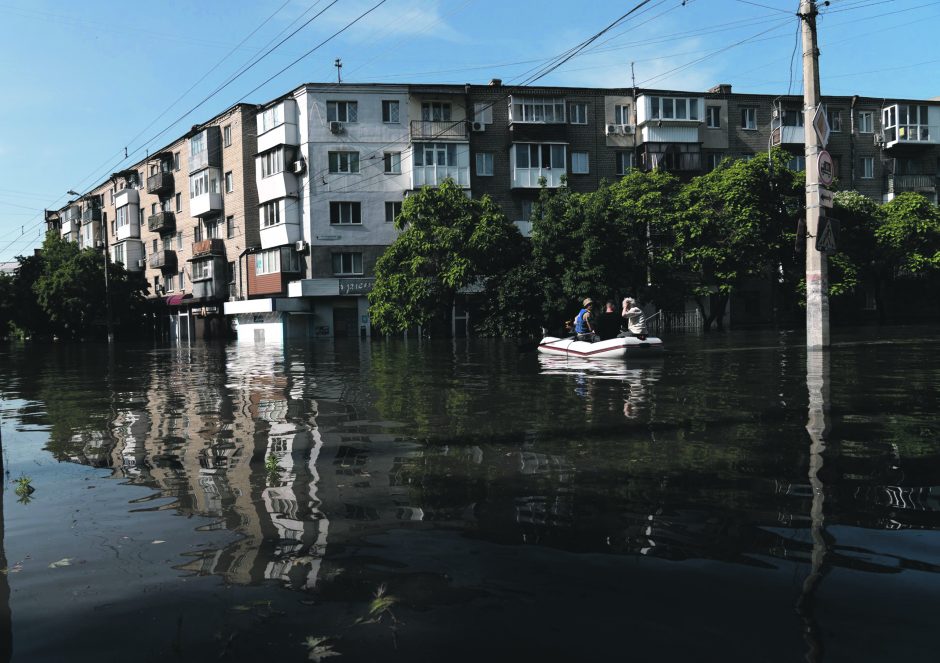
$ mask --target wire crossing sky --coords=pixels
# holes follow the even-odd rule
[[[601,0],[576,6],[569,2],[510,3],[487,0],[285,0],[129,4],[103,0],[72,3],[50,0],[1,0],[0,80],[6,101],[0,111],[0,263],[38,247],[44,230],[42,210],[63,206],[69,190],[85,191],[238,101],[262,103],[305,82],[335,82],[334,59],[343,59],[343,82],[486,84],[492,77],[519,83],[538,77],[538,84],[611,87],[631,86],[631,62],[639,86],[700,92],[718,83],[731,83],[736,92],[801,93],[797,0],[636,0],[628,3]],[[818,18],[823,94],[925,99],[940,96],[940,52],[935,33],[940,21],[940,0],[831,0]]]

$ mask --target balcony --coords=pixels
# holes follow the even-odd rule
[[[207,216],[221,212],[222,208],[222,195],[219,193],[203,193],[190,199],[190,215],[197,217]]]
[[[223,240],[219,238],[212,238],[193,243],[192,248],[192,254],[193,258],[210,255],[221,256],[225,256],[225,245]]]
[[[173,191],[175,185],[172,172],[166,171],[161,171],[147,177],[147,192],[150,194],[165,194]]]
[[[151,268],[158,269],[166,273],[175,273],[177,270],[177,253],[173,250],[160,250],[155,253],[151,254],[149,258],[149,265]]]
[[[86,207],[82,212],[81,220],[83,224],[95,222],[100,222],[101,218],[101,207]]]
[[[885,147],[889,148],[898,145],[928,145],[937,144],[940,131],[938,116],[940,109],[923,104],[918,105],[910,104],[896,104],[883,109],[882,116],[883,135]]]
[[[935,193],[937,189],[937,178],[932,175],[925,175],[919,174],[909,175],[899,175],[889,176],[888,181],[888,192],[895,194],[905,192]]]
[[[805,143],[805,128],[802,126],[782,126],[780,128],[781,144],[804,145]]]
[[[148,217],[148,228],[150,232],[162,233],[175,232],[175,213],[171,211],[162,211]]]
[[[412,140],[455,140],[464,141],[468,140],[467,122],[463,120],[435,121],[412,120],[410,124],[410,131]]]

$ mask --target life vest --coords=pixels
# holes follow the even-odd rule
[[[578,314],[575,320],[575,332],[579,334],[589,333],[591,331],[584,320],[584,315],[589,312],[587,308],[583,308]]]

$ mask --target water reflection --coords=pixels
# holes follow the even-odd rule
[[[612,360],[591,360],[582,358],[547,355],[539,355],[538,359],[542,375],[568,376],[574,392],[581,398],[592,401],[596,391],[590,387],[593,380],[615,380],[623,385],[623,415],[630,420],[642,416],[644,409],[649,410],[652,404],[651,397],[654,392],[654,385],[660,378],[663,365],[662,358],[626,361],[622,359]]]

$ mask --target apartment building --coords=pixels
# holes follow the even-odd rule
[[[291,337],[318,338],[368,336],[372,333],[367,297],[372,288],[376,261],[397,236],[394,221],[408,193],[452,179],[473,196],[490,195],[526,236],[531,232],[530,214],[542,186],[557,188],[564,182],[574,191],[590,191],[637,168],[669,170],[685,180],[713,169],[725,158],[748,158],[775,145],[792,152],[791,168],[804,169],[802,97],[734,93],[728,83],[703,91],[505,86],[496,78],[487,85],[304,84],[261,106],[237,104],[58,210],[47,212],[47,226],[85,247],[107,242],[112,260],[145,273],[152,297],[163,299],[169,336],[181,340],[223,334],[231,325],[241,341],[279,342]],[[831,134],[827,149],[835,160],[836,188],[855,189],[881,203],[904,191],[919,191],[936,203],[940,156],[940,99],[926,101],[823,96]]]

